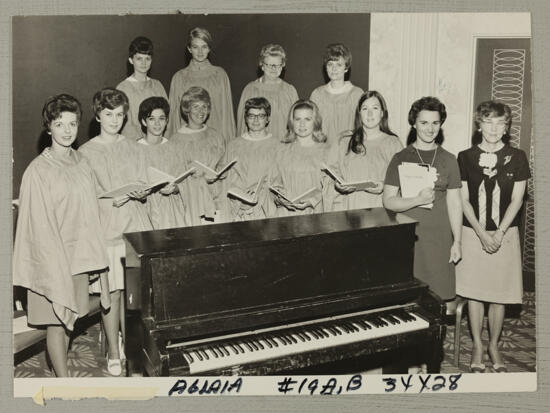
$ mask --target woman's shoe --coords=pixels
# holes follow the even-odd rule
[[[107,357],[107,369],[109,373],[113,376],[120,376],[122,372],[122,367],[121,360],[119,359],[108,359]]]
[[[483,363],[471,363],[470,366],[470,372],[473,373],[484,373],[486,368],[485,364]]]
[[[508,371],[506,365],[504,364],[497,363],[493,364],[493,370],[497,373],[505,373]]]

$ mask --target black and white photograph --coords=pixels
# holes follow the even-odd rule
[[[463,391],[537,391],[535,192],[535,138],[533,123],[532,15],[528,12],[438,12],[180,13],[152,14],[15,15],[11,18],[12,184],[11,257],[14,397],[30,397],[41,381],[66,384],[106,377],[121,386],[163,378],[170,393],[186,393],[196,376],[210,393],[237,392],[248,379],[272,377],[277,387],[247,394],[304,395],[371,393],[360,385],[382,377],[373,393],[392,393],[392,377],[422,384],[452,392],[464,381]]]

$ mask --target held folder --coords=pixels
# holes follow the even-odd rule
[[[398,167],[401,195],[404,198],[416,197],[421,190],[427,187],[434,188],[435,179],[436,177],[435,170],[436,169],[427,165],[408,162],[403,162]],[[419,206],[423,208],[430,209],[433,207],[433,203],[421,205]]]
[[[235,158],[222,168],[218,171],[216,171],[201,162],[197,160],[193,160],[193,162],[197,168],[199,170],[205,173],[206,174],[214,176],[216,180],[218,179],[237,162],[237,158]]]
[[[298,203],[303,202],[313,197],[317,196],[322,192],[318,187],[313,187],[296,197],[292,199],[289,198],[274,187],[270,186],[269,188],[275,195],[280,197],[289,202],[294,204]]]
[[[340,185],[351,186],[355,187],[357,191],[367,190],[371,188],[377,188],[377,183],[369,179],[365,180],[357,181],[345,181],[334,171],[326,165],[323,164],[321,169],[330,177],[335,181],[339,183]]]

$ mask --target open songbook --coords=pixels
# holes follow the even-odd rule
[[[274,187],[270,186],[269,189],[276,195],[289,202],[294,204],[304,202],[313,197],[315,197],[321,194],[321,190],[317,187],[313,187],[296,197],[292,199],[289,198]]]
[[[147,176],[149,181],[153,182],[157,182],[168,179],[167,185],[175,185],[180,183],[196,171],[196,167],[192,167],[185,171],[181,174],[175,177],[160,170],[155,167],[149,166],[147,170]]]
[[[240,188],[236,187],[230,188],[227,192],[228,196],[236,198],[242,202],[252,205],[256,205],[258,202],[258,193],[261,186],[265,178],[265,176],[259,180],[254,189],[250,192],[246,192]]]
[[[335,181],[339,184],[345,186],[351,186],[355,187],[359,191],[366,190],[371,188],[375,188],[378,186],[377,183],[371,180],[351,181],[344,181],[338,174],[325,164],[322,164],[321,167],[322,170]]]
[[[437,177],[435,168],[425,164],[419,164],[412,162],[402,162],[398,167],[401,195],[404,198],[409,198],[416,197],[421,190],[427,187],[433,188]],[[433,207],[433,203],[421,205],[419,207],[430,209]]]
[[[218,171],[216,171],[204,164],[197,160],[193,160],[194,165],[198,168],[197,169],[203,172],[208,175],[214,176],[216,180],[218,179],[237,162],[237,158],[235,158],[222,168]]]

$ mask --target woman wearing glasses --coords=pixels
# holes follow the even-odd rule
[[[262,97],[255,97],[247,100],[244,104],[244,117],[246,121],[247,131],[229,143],[222,165],[226,164],[234,158],[238,158],[238,162],[230,169],[224,182],[224,195],[226,203],[224,220],[231,222],[266,218],[275,215],[275,206],[268,190],[268,173],[273,164],[273,155],[281,144],[266,128],[270,121],[271,106],[267,99]],[[236,188],[250,196],[254,202],[247,202],[231,195],[227,196],[227,190]]]
[[[191,87],[196,86],[204,88],[210,94],[211,104],[208,125],[218,131],[226,142],[235,137],[235,126],[233,108],[229,78],[223,68],[211,64],[208,58],[212,48],[212,36],[206,29],[197,27],[190,31],[187,49],[192,58],[188,66],[175,73],[171,81],[169,100],[170,108],[179,108],[183,93]],[[183,120],[178,116],[170,116],[167,132],[167,137],[175,134],[184,124]]]
[[[298,99],[298,95],[294,86],[284,81],[280,76],[286,64],[286,53],[282,46],[275,44],[269,44],[264,46],[261,50],[259,58],[259,65],[263,73],[261,77],[247,84],[243,90],[240,100],[237,113],[237,131],[239,136],[247,131],[247,124],[244,117],[245,109],[245,104],[248,99],[256,97],[263,97],[267,99],[271,106],[271,115],[266,129],[277,139],[281,139],[286,134],[286,124],[289,110],[292,104]]]
[[[495,372],[506,372],[506,367],[497,347],[503,325],[505,304],[522,303],[522,272],[520,242],[518,228],[527,180],[531,177],[528,162],[524,152],[509,145],[512,116],[510,108],[504,104],[493,101],[485,101],[477,107],[475,118],[477,129],[472,140],[473,146],[457,155],[462,181],[462,198],[464,217],[462,232],[462,261],[456,268],[456,294],[469,298],[468,309],[473,342],[470,370],[475,373],[484,372],[482,333],[485,303],[489,303],[488,320],[490,335],[488,353]]]

